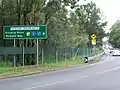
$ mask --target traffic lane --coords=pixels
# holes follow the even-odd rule
[[[90,67],[91,67],[91,71],[89,70],[87,72],[85,72],[87,69],[85,69],[86,67],[84,68],[84,72],[80,73],[77,72],[76,73],[71,75],[71,77],[68,78],[67,74],[66,76],[64,76],[65,77],[65,79],[61,79],[62,80],[56,81],[56,82],[46,83],[46,84],[38,84],[38,88],[40,86],[41,87],[41,86],[45,86],[48,85],[48,86],[52,84],[53,85],[57,83],[64,82],[71,80],[71,78],[76,78],[76,77],[79,77],[79,78],[84,78],[84,77],[87,77],[87,74],[89,76],[96,74],[96,73],[101,73],[102,71],[108,71],[111,70],[112,68],[117,68],[115,66],[110,68],[108,63],[108,66],[105,64],[105,66],[109,67],[109,69],[100,70],[100,71],[98,70],[98,71],[94,72],[94,70],[93,69],[95,69],[95,68],[92,69],[92,67],[91,66],[89,66],[89,69],[90,69]],[[111,60],[112,62],[109,62],[111,66],[111,64],[114,64],[114,62]],[[33,86],[33,89],[35,86],[37,86],[37,85],[35,85]],[[117,66],[117,64],[115,64],[115,65],[118,67],[119,65]],[[76,68],[76,69],[79,69],[79,68]],[[72,75],[74,75],[72,76]],[[64,80],[66,80],[64,81]],[[118,61],[118,60],[117,60]],[[118,63],[118,62],[117,62]],[[96,66],[96,65],[95,66]],[[102,66],[103,67],[103,66]],[[75,69],[75,68],[74,68]],[[93,70],[93,71],[92,71]],[[72,73],[72,72],[71,72]],[[29,87],[28,88],[29,88]],[[25,90],[26,90],[26,89]]]
[[[120,75],[119,77],[120,73],[120,68],[114,68],[112,69],[107,72],[102,72],[98,74],[95,74],[91,76],[88,76],[81,78],[74,77],[77,79],[72,79],[65,82],[62,82],[54,85],[50,85],[42,86],[43,87],[36,86],[36,89],[35,87],[28,90],[120,90]]]
[[[97,72],[98,72],[108,69],[112,68],[118,65],[115,64],[118,64],[119,60],[115,60],[118,62],[116,63],[110,60],[109,61],[99,64],[87,66],[88,67],[78,67],[67,69],[54,72],[46,73],[42,75],[33,76],[20,78],[10,79],[0,81],[0,88],[2,88],[4,90],[17,90],[30,87],[34,87],[36,85],[43,85],[56,82],[63,81],[66,79],[69,79],[75,77],[83,77],[87,75],[89,75],[89,76],[96,73]],[[10,88],[5,86],[9,85],[11,86]]]
[[[6,84],[4,85],[10,85],[14,87],[15,83],[16,85],[16,87],[19,87],[19,85],[23,85],[20,87],[26,87],[24,86],[28,87],[27,86],[35,84],[36,85],[37,84],[41,84],[39,83],[43,84],[53,82],[64,80],[66,78],[78,75],[82,76],[83,75],[86,73],[89,73],[89,75],[91,71],[89,72],[90,71],[84,72],[89,69],[86,68],[92,69],[92,67],[90,68],[91,67],[78,68],[80,67],[76,68],[75,68],[63,70],[56,72],[52,73],[54,72],[50,73],[48,73],[44,75],[40,75],[39,77],[39,75],[37,76],[24,78],[14,79],[6,81],[8,82],[4,81],[0,83],[6,82],[3,84],[2,85]],[[18,81],[19,81],[18,86],[16,83]],[[55,78],[51,80],[50,78]],[[29,83],[32,81],[34,83]]]
[[[77,72],[80,70],[81,71],[87,70],[87,68],[91,69],[93,67],[90,66],[88,67],[82,67],[84,68],[78,67],[72,68],[58,71],[47,73],[44,74],[46,75],[42,74],[44,75],[40,75],[41,77],[42,78],[44,78],[44,76],[49,76],[49,77],[55,75],[56,76],[61,75],[65,76],[63,75],[71,75],[71,72]],[[29,81],[31,78],[38,79],[40,78],[38,74],[37,76],[36,74],[36,76],[27,77],[23,77],[11,79],[10,80],[8,78],[7,82],[5,80],[1,81],[4,82],[5,81],[6,83],[10,83],[8,82],[11,81],[9,82],[16,80],[14,81],[19,81],[19,82],[27,79]],[[77,73],[75,73],[75,74],[76,74]],[[57,74],[59,75],[56,75]],[[41,80],[42,80],[42,79],[41,79]]]

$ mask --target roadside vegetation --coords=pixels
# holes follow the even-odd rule
[[[120,48],[120,21],[118,21],[120,20],[116,21],[113,25],[110,30],[112,31],[109,33],[108,32],[109,43],[115,48]]]
[[[70,68],[74,66],[82,66],[87,65],[93,63],[95,63],[101,61],[101,58],[99,57],[94,58],[91,62],[90,60],[90,63],[85,63],[84,60],[84,56],[79,55],[77,54],[78,55],[74,57],[76,58],[65,58],[67,59],[63,58],[59,58],[61,59],[57,62],[56,63],[54,58],[49,59],[51,58],[50,57],[46,57],[45,60],[47,62],[42,63],[44,64],[39,64],[38,68],[36,65],[25,66],[23,67],[24,66],[14,67],[8,66],[8,63],[5,64],[5,62],[2,64],[1,63],[0,72],[0,77],[15,75],[21,75],[30,73],[34,73],[38,72],[41,73],[50,71],[59,69]],[[97,55],[103,52],[104,51],[96,51],[96,54],[94,52],[93,56],[95,55]],[[5,66],[1,66],[3,65],[7,65]],[[10,66],[10,61],[9,64]],[[11,64],[12,66],[12,63]]]
[[[101,50],[102,42],[102,38],[106,35],[105,32],[104,27],[108,24],[105,20],[105,16],[104,15],[100,9],[94,2],[86,0],[0,0],[0,48],[11,47],[13,47],[14,40],[7,40],[3,39],[3,27],[7,25],[46,25],[48,30],[48,38],[46,39],[39,40],[39,64],[41,68],[29,69],[21,69],[24,63],[24,66],[24,67],[29,66],[35,66],[36,64],[36,55],[34,54],[25,54],[25,60],[23,63],[23,60],[22,55],[18,54],[16,56],[16,61],[14,61],[13,56],[14,55],[10,53],[8,54],[2,54],[5,53],[1,48],[0,53],[0,75],[4,75],[25,72],[40,70],[43,68],[48,69],[51,65],[51,68],[62,67],[70,66],[74,64],[83,64],[83,58],[86,56],[92,56],[104,51]],[[16,47],[21,47],[21,50],[24,42],[24,48],[29,47],[36,47],[36,40],[32,40],[28,39],[30,40],[15,40],[16,42]],[[91,41],[91,35],[94,34],[97,36],[97,43],[95,47],[92,46]],[[14,68],[18,68],[17,69],[13,69],[13,66],[15,66]],[[76,60],[77,56],[79,58]]]
[[[88,65],[88,63],[84,63],[84,58],[79,57],[75,57],[77,58],[73,61],[72,60],[62,61],[58,63],[53,63],[49,64],[45,63],[47,64],[41,64],[37,67],[38,66],[31,66],[17,67],[4,67],[0,68],[0,77],[8,76],[15,75],[20,75],[27,74],[36,73],[37,72],[42,73],[50,71],[53,71],[61,69],[70,68],[76,66],[83,66]],[[98,58],[94,58],[94,62],[93,60],[92,63],[95,63],[100,61],[102,59]]]

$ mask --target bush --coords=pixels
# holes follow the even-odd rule
[[[11,67],[12,66],[12,62],[8,61],[0,60],[0,67]]]

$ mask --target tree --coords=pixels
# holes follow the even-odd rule
[[[97,40],[99,43],[97,44],[101,44],[102,39],[105,35],[104,28],[106,25],[108,23],[102,20],[103,17],[102,13],[99,8],[97,8],[96,4],[92,2],[89,3],[85,5],[82,5],[76,9],[76,12],[79,18],[79,22],[80,24],[79,25],[81,26],[81,30],[84,30],[82,31],[88,33],[89,37],[89,40],[91,40],[91,36],[92,34],[96,34],[97,36]]]
[[[84,25],[82,21],[85,21],[82,19],[85,19],[81,16],[80,16],[74,12],[75,13],[71,12],[70,14],[70,18],[71,26],[70,24],[71,28],[71,32],[70,36],[71,34],[70,39],[70,43],[71,43],[73,47],[77,47],[82,45],[86,45],[89,40],[88,39],[88,34],[86,33],[84,27],[83,29],[83,25]]]
[[[103,22],[101,16],[101,12],[99,8],[97,8],[96,4],[92,2],[89,3],[84,5],[79,5],[78,2],[82,2],[79,0],[0,0],[0,25],[4,26],[5,25],[47,25],[48,31],[48,38],[43,40],[38,40],[42,43],[39,43],[41,47],[46,48],[46,45],[49,46],[49,44],[64,48],[67,47],[79,47],[82,45],[86,46],[90,39],[90,35],[93,33],[95,33],[96,34],[98,38],[96,38],[100,41],[103,36],[104,33],[103,28],[106,24],[106,22]],[[24,40],[24,43],[25,47],[35,47],[36,45],[36,40]],[[21,41],[21,40],[17,40],[17,45],[19,48]],[[29,58],[26,60],[28,65],[29,64],[32,63],[31,62]],[[14,40],[10,41],[8,42],[14,42],[12,41]],[[6,40],[3,40],[2,43]],[[12,46],[13,45],[9,44],[10,45]],[[70,7],[69,9],[67,8]],[[8,46],[8,43],[6,43],[7,44]]]
[[[111,32],[109,38],[109,43],[111,44],[116,48],[120,48],[120,22],[118,20],[111,28],[112,31]]]

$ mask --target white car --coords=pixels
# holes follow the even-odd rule
[[[112,53],[113,56],[119,56],[120,55],[120,51],[118,50],[114,50]]]

